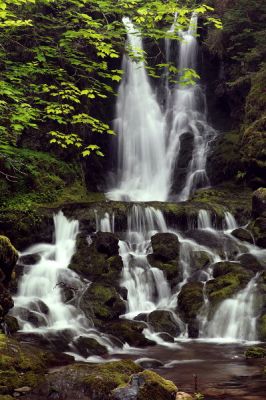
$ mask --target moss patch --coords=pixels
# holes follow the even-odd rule
[[[44,379],[44,374],[46,371],[44,359],[44,353],[35,349],[33,350],[29,347],[23,347],[15,341],[6,337],[4,334],[0,334],[0,393],[4,395],[11,394],[15,388],[26,386],[34,387],[40,384]]]

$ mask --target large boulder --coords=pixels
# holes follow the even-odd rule
[[[155,332],[164,332],[169,334],[174,337],[178,336],[181,332],[177,319],[173,313],[174,312],[163,310],[155,310],[149,314],[147,318],[147,322],[150,324],[154,331]]]
[[[102,321],[109,321],[113,320],[118,319],[120,315],[125,313],[126,309],[125,302],[121,298],[114,287],[107,285],[103,285],[96,283],[92,283],[84,293],[81,297],[79,305],[85,314],[87,318],[92,318],[98,325]]]
[[[209,299],[212,305],[216,305],[220,302],[232,296],[245,287],[254,275],[254,273],[243,268],[240,264],[232,262],[227,261],[221,262],[215,264],[213,268],[213,273],[214,279],[207,282],[206,287],[206,292]]]
[[[234,237],[241,241],[249,242],[249,243],[253,244],[254,241],[252,235],[248,230],[242,228],[238,228],[234,230],[231,233]]]
[[[142,332],[147,326],[145,323],[136,321],[126,320],[121,320],[104,324],[101,328],[106,334],[112,335],[114,339],[119,340],[121,344],[127,343],[132,346],[142,347],[147,346],[153,345],[156,343],[146,338],[145,337]]]
[[[164,273],[169,282],[172,287],[178,282],[180,274],[179,267],[179,260],[180,244],[177,236],[171,233],[158,233],[151,237],[151,242],[153,253],[148,255],[148,261],[152,267],[161,269]]]
[[[179,258],[180,245],[179,241],[176,235],[172,233],[158,233],[151,237],[151,243],[153,251],[153,254],[156,260],[167,262],[177,259]]]
[[[86,358],[93,355],[97,355],[102,356],[107,353],[107,351],[106,347],[102,346],[97,340],[91,337],[79,336],[74,342],[73,344],[76,348],[80,355]]]
[[[209,253],[205,251],[201,251],[197,250],[195,251],[193,251],[190,257],[191,257],[191,262],[190,266],[192,270],[201,270],[206,268],[210,265],[211,261],[211,258]]]
[[[203,288],[203,284],[200,282],[189,282],[183,286],[180,293],[178,297],[178,310],[184,322],[188,324],[188,330],[189,336],[194,338],[198,336],[199,331],[199,327],[197,318],[201,309],[204,304]]]
[[[99,281],[107,283],[112,282],[113,285],[118,287],[120,275],[123,268],[123,263],[121,257],[119,256],[118,239],[113,233],[99,232],[92,237],[90,242],[85,234],[80,234],[77,239],[76,252],[71,261],[69,268],[82,275],[92,281]]]

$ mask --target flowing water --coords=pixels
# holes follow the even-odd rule
[[[139,53],[143,51],[143,45],[141,35],[128,18],[124,18],[124,23],[127,30],[128,43],[132,49],[134,57],[124,56],[123,63],[124,77],[119,88],[116,110],[115,129],[118,134],[118,163],[117,186],[106,195],[113,200],[138,201],[149,201],[153,200],[166,201],[172,192],[174,176],[180,173],[184,175],[183,180],[179,182],[178,197],[180,201],[186,200],[197,188],[210,185],[206,172],[206,163],[209,142],[215,137],[215,130],[209,126],[207,119],[207,111],[204,90],[199,83],[193,85],[169,84],[169,76],[165,84],[165,108],[160,106],[152,87],[143,61],[138,61]],[[197,16],[193,14],[188,31],[179,33],[183,41],[172,40],[166,39],[166,62],[173,62],[181,72],[176,78],[180,78],[185,69],[197,69],[198,46],[196,37],[197,27]],[[191,156],[186,165],[178,166],[182,160],[184,150],[181,145],[184,138],[190,140]]]
[[[82,281],[79,275],[67,268],[75,251],[76,237],[79,231],[79,223],[75,220],[69,221],[61,212],[54,216],[55,234],[54,244],[41,244],[33,245],[20,255],[22,260],[27,256],[36,256],[40,259],[34,264],[30,265],[24,265],[24,273],[18,287],[18,292],[14,299],[15,305],[12,313],[17,317],[22,333],[34,333],[47,338],[52,341],[66,341],[65,349],[76,351],[75,346],[75,340],[81,336],[95,339],[110,350],[112,349],[112,341],[107,337],[100,334],[93,326],[93,322],[85,316],[76,304],[71,304],[64,300],[64,289],[70,289],[76,293],[76,297],[80,297],[89,284],[87,281]],[[102,222],[100,227],[104,227],[104,222]]]

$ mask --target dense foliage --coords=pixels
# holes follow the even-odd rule
[[[1,76],[0,85],[1,89],[0,108],[0,153],[11,155],[13,151],[8,145],[16,145],[22,135],[29,135],[33,141],[46,140],[58,144],[64,148],[70,145],[79,152],[85,156],[94,150],[99,156],[103,155],[99,147],[85,139],[92,132],[113,134],[106,120],[102,120],[91,111],[95,101],[98,107],[105,98],[114,95],[114,83],[119,82],[122,74],[119,58],[124,47],[125,29],[121,21],[123,15],[129,15],[144,33],[148,37],[157,42],[162,36],[169,35],[162,27],[172,23],[174,13],[178,11],[178,19],[175,33],[170,34],[178,39],[178,31],[187,27],[188,20],[194,8],[200,14],[210,11],[210,6],[196,6],[194,1],[156,0],[151,1],[135,0],[120,0],[116,1],[104,0],[1,0],[0,5],[0,21],[1,35],[0,44]],[[220,24],[210,16],[208,23]]]

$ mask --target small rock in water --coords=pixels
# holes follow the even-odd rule
[[[142,367],[146,369],[147,368],[158,368],[163,367],[164,364],[160,361],[156,359],[144,358],[136,360],[136,363]]]
[[[193,400],[193,397],[187,393],[183,392],[177,392],[176,395],[176,400]]]
[[[25,387],[22,387],[15,389],[14,390],[15,393],[27,393],[31,391],[32,389],[32,388],[28,386],[23,386]]]

